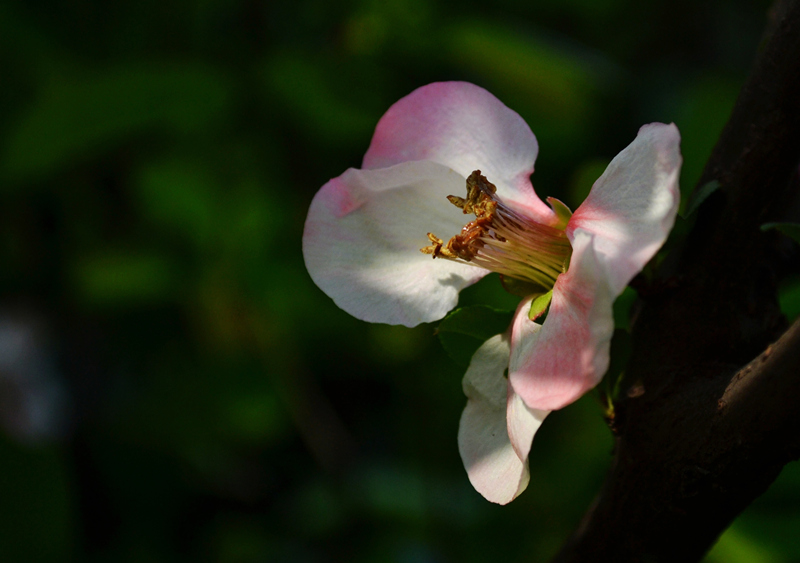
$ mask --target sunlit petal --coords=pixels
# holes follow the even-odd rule
[[[363,167],[369,169],[381,168],[408,161],[431,160],[451,168],[466,178],[473,170],[479,170],[497,186],[501,197],[527,210],[531,217],[548,224],[558,221],[553,212],[536,195],[530,182],[530,178],[538,152],[538,144],[534,135],[523,119],[483,88],[464,82],[441,82],[423,86],[397,102],[386,112],[379,122],[368,151],[363,159]]]
[[[576,229],[582,229],[597,236],[594,245],[600,260],[608,263],[606,268],[614,293],[618,295],[634,275],[639,272],[664,243],[674,223],[680,197],[678,181],[682,159],[679,151],[680,135],[674,124],[669,125],[654,123],[642,127],[636,139],[613,159],[604,173],[595,183],[588,197],[575,212],[566,230],[569,236]]]
[[[362,320],[411,326],[440,319],[456,305],[459,291],[482,277],[487,270],[446,260],[436,260],[418,250],[429,243],[425,233],[432,231],[444,236],[458,233],[463,225],[463,215],[447,201],[446,195],[464,189],[464,178],[447,167],[428,161],[402,163],[389,168],[373,170],[350,170],[329,182],[317,193],[310,207],[303,238],[303,250],[307,268],[314,282],[345,311]]]
[[[500,504],[506,504],[518,496],[528,485],[529,475],[527,458],[533,436],[548,412],[530,410],[512,391],[504,374],[508,365],[509,355],[509,344],[507,335],[498,335],[491,338],[478,349],[464,377],[463,386],[468,401],[461,418],[458,440],[460,453],[471,482],[477,491],[490,501]]]

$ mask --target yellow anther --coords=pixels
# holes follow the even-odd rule
[[[420,249],[425,254],[471,264],[497,272],[504,276],[540,286],[545,292],[552,288],[558,275],[565,271],[572,251],[564,229],[541,224],[525,214],[505,204],[496,196],[497,188],[477,169],[466,179],[467,197],[447,196],[450,203],[459,208],[466,214],[471,213],[476,217],[464,226],[459,234],[454,236],[446,243],[432,233],[428,233],[430,245]]]

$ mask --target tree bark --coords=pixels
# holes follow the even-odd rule
[[[557,562],[590,561],[699,561],[734,518],[770,485],[786,463],[800,456],[800,324],[796,323],[777,341],[786,324],[777,304],[777,284],[786,262],[786,241],[777,231],[761,232],[760,225],[783,219],[796,198],[800,152],[800,0],[787,0],[776,3],[763,48],[695,190],[715,179],[721,186],[701,207],[694,226],[677,258],[659,272],[658,280],[641,294],[644,300],[632,330],[633,349],[625,380],[629,392],[615,403],[616,451],[607,480],[579,527],[556,558]]]

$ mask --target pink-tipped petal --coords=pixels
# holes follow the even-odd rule
[[[527,458],[533,436],[548,413],[527,408],[520,398],[513,393],[504,375],[509,359],[509,344],[507,335],[498,335],[489,339],[476,352],[464,377],[463,386],[468,401],[461,418],[458,437],[459,450],[470,480],[475,489],[488,500],[500,504],[506,504],[518,496],[528,486],[529,474]]]
[[[680,199],[678,180],[682,160],[679,149],[680,135],[676,126],[654,123],[642,127],[634,141],[613,159],[604,173],[595,183],[588,197],[572,216],[567,228],[568,235],[579,228],[596,235],[595,247],[601,261],[608,262],[607,268],[614,291],[618,295],[627,284],[644,266],[658,250],[666,239],[674,223]]]
[[[573,402],[598,383],[608,368],[610,342],[614,328],[612,305],[617,294],[610,284],[608,273],[599,259],[594,244],[596,236],[579,229],[573,232],[573,252],[569,271],[557,278],[547,318],[541,327],[528,319],[527,308],[531,299],[526,299],[518,310],[512,325],[511,356],[509,370],[509,380],[514,390],[531,409],[557,410]]]
[[[608,366],[610,340],[613,334],[612,302],[664,243],[674,222],[679,202],[678,178],[681,164],[679,132],[674,125],[650,124],[641,128],[636,139],[616,157],[593,187],[589,197],[576,211],[568,223],[567,231],[573,250],[569,271],[561,275],[556,282],[548,315],[541,330],[536,329],[526,315],[518,312],[512,327],[512,349],[509,378],[514,389],[530,408],[556,410],[576,400],[600,381]]]
[[[536,195],[530,182],[538,149],[536,138],[522,118],[483,88],[464,82],[441,82],[423,86],[395,103],[379,121],[369,149],[363,160],[363,169],[385,168],[401,162],[420,160],[431,160],[449,167],[465,177],[475,170],[479,170],[498,187],[498,195],[524,208],[536,219],[549,224],[556,221],[554,214]]]
[[[421,253],[419,249],[430,244],[426,236],[429,231],[446,240],[461,231],[465,217],[446,199],[447,195],[464,191],[465,178],[444,166],[428,161],[402,163],[389,168],[373,170],[350,169],[321,188],[310,205],[303,238],[303,252],[307,268],[314,282],[344,310],[361,320],[411,326],[440,319],[455,306],[461,289],[479,280],[487,271],[470,265],[460,264]]]

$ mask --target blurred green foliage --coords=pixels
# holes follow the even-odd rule
[[[466,368],[469,364],[473,355],[484,342],[493,336],[505,332],[510,325],[513,317],[513,311],[501,311],[482,305],[458,308],[449,313],[438,325],[437,334],[443,347],[455,362]]]
[[[361,323],[341,311],[312,284],[302,263],[301,240],[306,209],[319,186],[361,160],[378,117],[397,99],[431,80],[469,80],[487,88],[526,119],[538,137],[541,151],[533,181],[539,191],[577,207],[609,160],[649,121],[675,121],[683,133],[683,194],[694,188],[756,50],[768,6],[765,0],[686,2],[616,0],[524,1],[351,0],[340,2],[167,1],[60,2],[0,3],[0,258],[1,315],[44,324],[71,407],[59,440],[5,431],[0,443],[0,552],[7,561],[351,561],[355,562],[546,561],[573,529],[603,479],[613,445],[597,397],[589,396],[548,418],[532,448],[530,489],[507,508],[488,504],[470,487],[456,450],[463,368],[446,356],[430,325],[411,329]],[[774,562],[800,559],[794,536],[800,512],[800,473],[789,466],[781,480],[724,535],[708,561]],[[461,303],[512,311],[517,301],[491,276],[463,294]],[[798,284],[788,280],[780,302],[791,317],[800,311]],[[16,397],[2,384],[3,405]],[[617,326],[628,329],[622,312]]]

